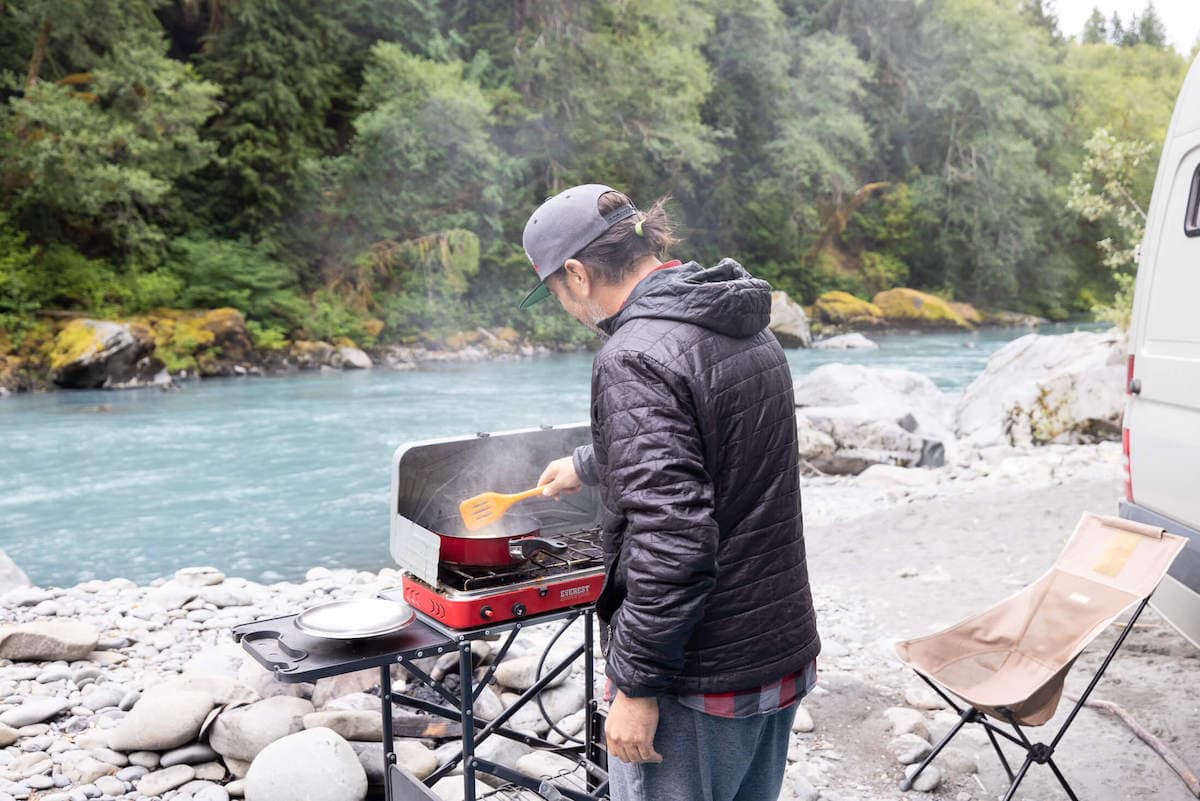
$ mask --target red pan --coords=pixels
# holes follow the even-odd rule
[[[515,514],[507,514],[498,521],[475,531],[468,531],[461,516],[455,515],[435,521],[430,529],[440,537],[440,557],[442,561],[463,566],[493,567],[508,566],[524,563],[540,552],[559,554],[565,552],[567,546],[563,542],[542,538],[536,518]]]

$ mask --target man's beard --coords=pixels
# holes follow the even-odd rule
[[[599,327],[599,323],[609,316],[595,301],[588,301],[582,304],[585,319],[579,321],[587,328],[597,335],[606,339],[609,335]]]

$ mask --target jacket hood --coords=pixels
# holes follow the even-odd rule
[[[601,330],[610,335],[628,321],[638,318],[668,319],[691,323],[737,339],[755,335],[769,324],[771,303],[770,285],[765,281],[751,277],[736,261],[726,258],[713,267],[705,268],[694,261],[672,268],[650,273],[637,284],[619,312],[597,323]]]

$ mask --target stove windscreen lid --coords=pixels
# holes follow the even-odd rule
[[[435,522],[456,516],[460,501],[486,491],[513,493],[534,487],[548,462],[571,455],[576,447],[591,443],[590,426],[578,423],[432,440],[402,445],[393,454],[391,480],[391,552],[401,566],[423,579],[432,574],[436,579],[436,550],[427,536],[436,530]],[[534,517],[545,536],[598,527],[600,516],[599,491],[593,487],[585,487],[576,493],[564,494],[560,500],[537,497],[520,502],[513,510]]]

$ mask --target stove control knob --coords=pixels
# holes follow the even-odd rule
[[[485,619],[491,619],[494,615],[493,609],[489,606],[485,606],[481,608],[480,613],[481,617]]]
[[[539,587],[537,592],[539,597],[546,597],[548,594],[548,588],[544,587]]]
[[[515,617],[523,617],[526,613],[526,606],[522,603],[515,603],[512,608],[512,612]]]

